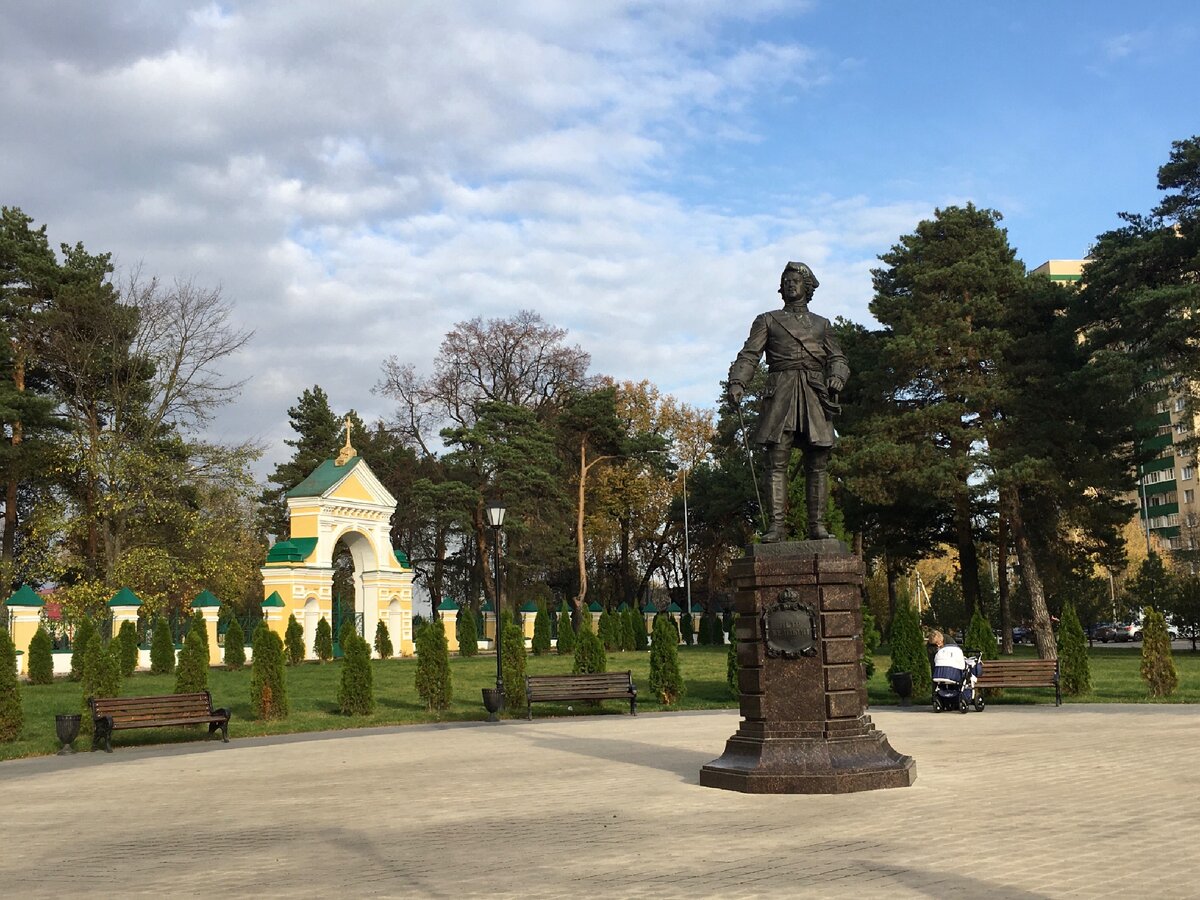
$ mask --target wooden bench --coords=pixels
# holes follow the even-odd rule
[[[213,709],[210,692],[137,697],[99,698],[89,697],[88,702],[93,718],[93,750],[98,749],[102,742],[106,752],[112,752],[111,739],[113,731],[142,728],[209,724],[209,737],[219,728],[224,742],[228,742],[228,726],[230,711],[223,708]]]
[[[526,687],[528,711],[527,717],[532,720],[532,702],[540,702],[617,699],[629,701],[631,715],[636,715],[637,690],[633,683],[630,670],[625,672],[526,676]]]
[[[1028,659],[982,660],[982,673],[976,684],[976,688],[1029,687],[1054,687],[1057,707],[1062,705],[1058,660]]]

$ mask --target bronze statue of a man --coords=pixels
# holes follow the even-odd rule
[[[729,398],[738,405],[764,351],[769,374],[754,440],[765,448],[764,488],[770,521],[763,542],[788,540],[786,521],[788,490],[787,471],[791,450],[798,440],[804,451],[808,536],[811,540],[829,538],[825,522],[828,493],[827,464],[835,439],[832,417],[839,411],[837,399],[850,374],[846,358],[837,344],[829,319],[808,311],[808,304],[819,282],[805,263],[788,262],[781,276],[780,292],[784,301],[783,309],[764,313],[756,317],[747,340],[731,366],[728,381]]]

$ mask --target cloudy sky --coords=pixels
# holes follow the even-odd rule
[[[263,473],[287,455],[287,409],[305,387],[320,383],[337,409],[387,417],[390,403],[372,391],[388,354],[428,372],[443,334],[458,321],[534,309],[592,354],[595,373],[651,381],[688,403],[709,406],[754,314],[775,305],[779,271],[789,258],[809,261],[821,280],[814,309],[866,323],[875,258],[937,207],[969,201],[1003,211],[1012,242],[1027,265],[1084,255],[1095,235],[1115,225],[1118,210],[1145,211],[1156,202],[1155,173],[1175,140],[1199,133],[1200,8],[1188,0],[987,4],[741,0],[469,0],[225,2],[65,0],[0,6],[0,201],[48,225],[51,238],[112,252],[119,266],[220,287],[254,338],[228,374],[251,379],[243,396],[217,423],[217,438],[264,441]]]

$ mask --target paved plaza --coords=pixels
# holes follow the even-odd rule
[[[280,738],[236,739],[228,745],[202,742],[0,763],[0,895],[18,897],[102,895],[524,897],[1194,897],[1200,893],[1194,862],[1200,839],[1200,708],[1184,706],[992,706],[983,713],[936,715],[924,709],[870,711],[895,748],[916,758],[918,779],[912,788],[836,796],[752,796],[699,787],[698,769],[719,754],[738,721],[733,711],[605,716],[379,729]]]

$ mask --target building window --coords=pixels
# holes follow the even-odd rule
[[[1194,503],[1194,490],[1188,489],[1184,491],[1184,501],[1186,504],[1190,504]]]
[[[1184,466],[1181,471],[1181,480],[1190,480],[1193,478],[1194,470],[1194,466]]]
[[[1185,409],[1186,405],[1186,398],[1181,396],[1175,399],[1174,404],[1174,408],[1175,412],[1181,412]]]

